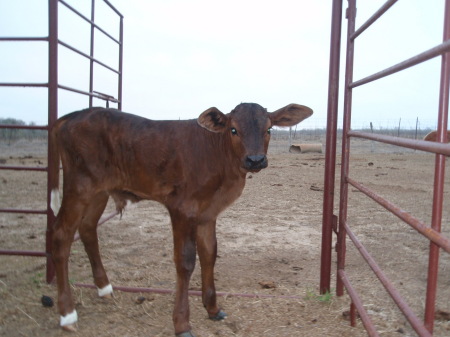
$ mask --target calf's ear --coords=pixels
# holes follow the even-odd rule
[[[227,122],[228,117],[216,108],[212,107],[203,112],[197,119],[197,123],[202,127],[210,131],[215,132],[221,132],[225,130]]]
[[[313,114],[313,110],[306,106],[295,104],[290,104],[269,114],[273,126],[292,126],[297,124],[305,119],[309,117]]]

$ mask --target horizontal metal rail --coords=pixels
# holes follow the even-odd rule
[[[13,209],[0,209],[0,213],[12,213],[29,214],[46,214],[48,213],[47,210],[31,210]]]
[[[44,257],[48,255],[44,252],[30,251],[16,251],[0,250],[0,255],[10,255],[23,256],[27,256]]]
[[[121,102],[117,99],[104,96],[106,95],[101,95],[93,93],[91,93],[77,89],[62,85],[58,85],[58,88],[66,90],[93,97],[98,98],[104,100],[106,100],[117,103]]]
[[[23,42],[28,41],[26,42],[39,41],[48,41],[48,37],[0,37],[0,41],[19,42]]]
[[[349,227],[347,223],[344,223],[343,225],[348,235],[353,242],[355,246],[361,254],[366,261],[380,281],[386,290],[390,295],[416,332],[420,334],[421,337],[430,337],[432,336],[418,317],[414,313],[405,301],[392,283],[387,277],[379,266],[376,262],[357,238],[354,234]]]
[[[264,298],[295,299],[300,300],[304,299],[304,296],[286,295],[255,294],[240,293],[218,292],[215,295],[223,297],[233,297],[256,298]],[[134,293],[146,293],[169,294],[174,294],[176,290],[169,289],[151,288],[139,287],[117,286],[113,286],[113,289],[118,291]],[[76,283],[73,285],[82,288],[97,289],[96,285],[90,284]],[[190,290],[189,289],[188,294],[192,296],[201,296],[203,291]]]
[[[4,124],[0,124],[0,129],[23,129],[42,130],[48,130],[48,126],[42,126],[24,125],[20,125]]]
[[[357,81],[355,81],[349,84],[349,88],[353,88],[373,81],[382,78],[413,66],[450,51],[450,40],[448,40],[437,46],[415,56],[406,60],[386,69],[369,76]]]
[[[357,30],[350,36],[350,39],[353,40],[357,37],[373,24],[379,18],[397,2],[399,0],[389,0],[372,16]]]
[[[356,307],[362,322],[367,332],[370,337],[380,337],[374,326],[360,299],[360,297],[356,291],[351,284],[344,270],[341,269],[337,271],[339,277],[342,281],[353,303]]]
[[[373,191],[352,179],[347,176],[347,182],[353,186],[389,211],[408,224],[428,239],[432,241],[436,244],[443,248],[446,252],[450,253],[450,240],[445,237],[440,233],[425,224],[407,212],[403,210],[394,204],[383,198],[377,194]]]
[[[4,83],[0,83],[0,86],[3,87],[48,87],[48,83],[8,83],[2,82]]]
[[[49,169],[46,167],[35,167],[17,166],[6,166],[0,165],[0,170],[6,170],[25,171],[46,171]]]
[[[104,100],[108,100],[119,104],[120,100],[116,99],[112,96],[107,95],[105,94],[101,94],[91,93],[74,88],[62,85],[58,85],[58,88],[74,92]],[[48,83],[0,83],[0,87],[48,87]],[[120,75],[120,72],[111,68],[108,66],[100,63],[94,59],[92,59],[96,62],[107,68],[115,73]],[[5,124],[4,128],[20,128],[18,127],[13,127]],[[47,127],[38,127],[41,129],[47,129]],[[92,58],[87,55],[83,55],[90,59]],[[27,126],[22,128],[28,128]],[[32,128],[37,128],[36,126]]]
[[[443,155],[450,156],[450,143],[443,143],[433,142],[421,140],[416,140],[398,137],[386,135],[378,134],[374,134],[366,132],[354,131],[348,131],[348,136],[353,137],[366,139],[384,143],[408,148],[412,149],[425,151]]]

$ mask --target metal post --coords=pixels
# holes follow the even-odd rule
[[[92,94],[93,92],[93,84],[94,62],[94,46],[95,28],[94,24],[95,20],[95,0],[91,0],[91,22],[90,27],[91,25],[90,44],[90,62],[89,83],[89,93]],[[89,97],[89,108],[92,108],[93,104],[93,97],[91,94]]]
[[[123,17],[124,16],[120,15],[120,19],[119,46],[119,61],[118,88],[118,109],[122,111],[122,90],[123,70]]]
[[[437,284],[438,278],[439,254],[440,251],[439,246],[431,241],[430,246],[428,272],[427,292],[426,297],[424,323],[429,332],[433,333]],[[439,105],[437,135],[437,141],[443,143],[447,143],[447,129],[449,102],[450,74],[450,52],[442,55]],[[444,188],[445,166],[445,156],[437,153],[435,161],[435,169],[434,184],[433,203],[431,227],[439,233],[441,230]],[[450,39],[450,0],[446,0],[445,9],[443,40],[446,41]]]
[[[333,0],[332,9],[331,39],[330,46],[329,80],[328,93],[328,110],[327,123],[326,142],[324,188],[324,194],[322,228],[321,276],[320,277],[320,293],[330,292],[331,274],[332,240],[334,195],[335,185],[336,142],[338,111],[339,75],[341,35],[342,0]]]
[[[54,173],[50,168],[50,164],[54,155],[51,149],[50,133],[58,115],[58,0],[49,0],[49,30],[48,45],[49,49],[48,82],[48,158],[47,181],[47,219],[46,242],[47,265],[46,276],[47,283],[50,283],[54,279],[55,273],[52,257],[52,229],[55,218],[50,206],[51,190],[51,182],[55,180],[55,175],[59,175],[59,171]]]
[[[347,134],[351,127],[352,88],[349,87],[353,80],[354,41],[352,36],[355,31],[356,0],[349,0],[349,6],[347,10],[348,27],[347,36],[346,74],[345,77],[344,100],[344,116],[342,142],[341,187],[340,197],[339,226],[337,251],[338,261],[338,271],[345,269],[346,239],[346,233],[345,226],[347,219],[348,186],[347,179],[349,171],[350,139]],[[336,292],[338,296],[344,295],[344,286],[340,277],[337,277],[337,285]]]

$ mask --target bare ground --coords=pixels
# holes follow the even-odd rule
[[[349,296],[318,296],[323,193],[324,153],[294,154],[288,152],[286,142],[274,140],[269,151],[269,168],[248,176],[247,185],[241,198],[218,218],[219,257],[216,268],[216,290],[230,294],[219,298],[220,303],[229,316],[224,322],[209,321],[198,296],[191,296],[191,323],[197,336],[367,336],[359,319],[356,327],[350,327],[345,315],[349,308]],[[142,202],[128,209],[121,219],[117,217],[100,226],[99,233],[104,262],[113,286],[144,287],[169,290],[174,288],[175,273],[172,258],[172,241],[168,214],[162,206],[153,202]],[[76,283],[92,283],[89,264],[80,242],[75,242],[72,249],[70,274],[79,317],[78,332],[72,336],[173,336],[172,317],[173,294],[115,292],[114,300],[98,299],[95,290],[79,287]],[[414,310],[419,318],[423,317],[426,287],[428,243],[394,216],[388,214],[357,190],[349,188],[349,224]],[[434,156],[361,141],[356,141],[352,146],[351,176],[390,199],[425,222],[430,223]],[[55,307],[45,308],[41,303],[42,294],[56,299],[56,287],[45,284],[45,258],[0,256],[0,336],[69,336],[58,328],[58,315]],[[387,296],[357,251],[348,243],[347,270],[381,336],[417,336]],[[46,185],[45,172],[0,171],[0,208],[44,209]],[[0,213],[0,249],[43,251],[45,246],[45,216]],[[0,143],[0,160],[7,165],[46,166],[44,143],[22,141],[9,146]],[[450,310],[450,257],[442,252],[437,306],[441,313],[436,321],[434,336],[450,336],[450,323],[446,315]],[[443,231],[449,233],[450,208],[447,199],[444,209]],[[200,286],[198,267],[191,281],[191,290],[198,290]],[[335,283],[335,263],[333,263],[332,287]],[[105,213],[113,211],[110,205]]]

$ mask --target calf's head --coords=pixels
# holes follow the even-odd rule
[[[242,169],[251,172],[256,172],[266,167],[268,163],[266,155],[270,138],[271,128],[274,126],[282,126],[280,127],[292,126],[312,115],[313,111],[308,107],[296,104],[290,104],[280,109],[270,113],[264,108],[257,104],[251,103],[242,103],[229,113],[224,114],[214,107],[203,112],[197,119],[199,125],[212,132],[221,133],[228,139],[233,151],[234,155],[240,159]]]

